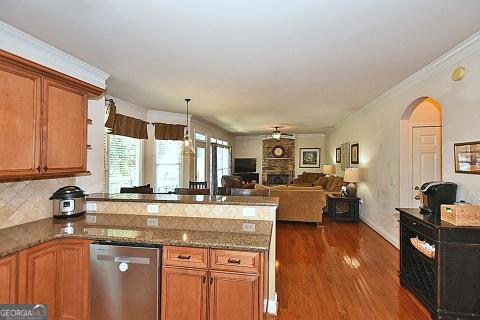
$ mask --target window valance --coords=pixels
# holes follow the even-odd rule
[[[111,134],[125,136],[140,139],[148,139],[148,135],[147,128],[148,122],[132,117],[121,114],[116,113],[116,108],[115,104],[112,100],[109,105],[109,114],[104,127],[111,129]]]
[[[155,139],[160,140],[177,140],[181,141],[184,140],[185,130],[186,126],[177,124],[154,123],[155,127]]]

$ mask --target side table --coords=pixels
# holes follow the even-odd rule
[[[359,222],[359,210],[360,198],[356,197],[347,197],[339,195],[335,195],[327,194],[327,198],[328,214],[332,220],[337,221],[348,221]]]

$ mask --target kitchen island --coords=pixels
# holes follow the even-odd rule
[[[151,215],[89,213],[80,217],[68,219],[49,218],[0,230],[0,303],[48,303],[49,319],[88,319],[92,304],[98,305],[99,301],[88,297],[98,284],[90,265],[96,259],[103,259],[90,249],[90,244],[96,242],[111,245],[162,248],[161,290],[161,319],[172,319],[179,314],[187,314],[193,318],[205,318],[209,312],[211,317],[237,319],[235,314],[231,315],[231,310],[241,306],[241,319],[260,319],[263,313],[264,289],[268,274],[265,270],[265,262],[271,243],[272,222],[258,220],[180,217]],[[121,269],[115,259],[112,272],[120,272],[114,279],[121,282]],[[141,288],[133,288],[131,294],[135,296],[143,294]],[[109,284],[121,289],[120,282]],[[231,290],[237,295],[232,297]]]

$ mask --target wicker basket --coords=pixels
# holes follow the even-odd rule
[[[424,243],[425,245],[425,241],[422,241],[417,238],[419,237],[414,237],[416,238],[410,238],[410,241],[415,248],[428,257],[433,259],[434,257],[435,259],[435,248],[434,248],[431,250],[423,246]]]
[[[457,205],[441,205],[441,218],[442,220],[457,226],[480,226],[480,206],[478,205],[463,204],[461,205],[455,204]]]

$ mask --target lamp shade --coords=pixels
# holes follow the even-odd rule
[[[330,175],[334,174],[336,170],[335,171],[335,166],[330,164],[327,164],[323,166],[323,172],[324,174],[328,174]]]
[[[359,168],[347,168],[345,169],[344,180],[346,182],[360,182]]]

